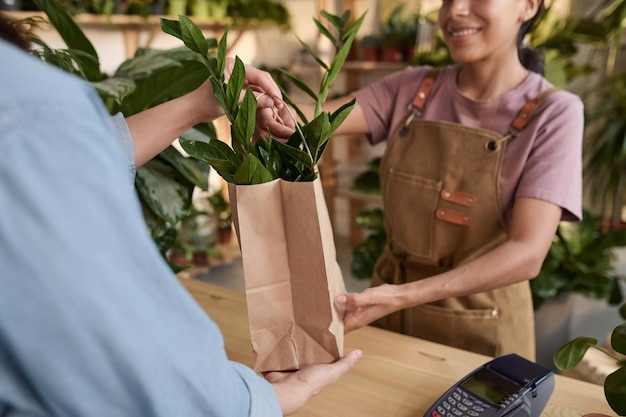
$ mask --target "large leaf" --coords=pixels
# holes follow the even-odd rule
[[[208,52],[208,44],[201,30],[194,24],[192,20],[185,16],[179,16],[181,34],[184,44],[194,51],[205,57]]]
[[[181,146],[189,155],[209,163],[215,169],[218,174],[224,178],[227,182],[234,183],[234,177],[240,162],[237,156],[231,148],[226,144],[218,140],[214,140],[208,143],[192,141],[180,141]]]
[[[626,368],[622,367],[610,374],[609,374],[605,380],[604,385],[605,396],[610,406],[619,416],[626,416]]]
[[[328,112],[322,112],[303,129],[304,134],[306,139],[313,159],[313,163],[316,164],[321,156],[320,148],[331,138],[332,131]]]
[[[597,340],[593,338],[582,337],[578,337],[560,348],[553,356],[553,362],[558,369],[564,371],[570,370],[580,363],[588,349],[597,345]]]
[[[172,166],[158,159],[153,159],[137,170],[135,185],[137,190],[143,201],[157,216],[171,224],[175,224],[186,216],[191,206],[191,198],[194,187],[192,183],[188,181]]]
[[[262,165],[258,158],[253,155],[249,155],[238,168],[234,179],[236,184],[248,185],[265,183],[274,180],[266,167]]]
[[[217,137],[215,127],[212,123],[201,123],[189,129],[180,136],[180,140],[189,141],[203,142],[208,144],[213,140],[218,140]]]
[[[112,77],[101,81],[93,82],[91,84],[102,97],[112,99],[119,104],[136,90],[136,83],[131,79],[123,77]]]
[[[619,353],[626,354],[626,323],[616,326],[612,333],[611,338],[611,345],[614,350]]]
[[[235,112],[239,103],[240,95],[245,82],[245,68],[243,63],[239,57],[236,57],[232,73],[226,88],[225,103],[226,107],[232,112]]]
[[[192,91],[202,84],[206,79],[208,75],[208,71],[205,66],[195,61],[183,61],[180,66],[170,67],[160,71],[151,73],[149,77],[143,77],[134,81],[137,87],[135,92],[123,101],[121,111],[127,116],[132,115],[185,94]]]
[[[208,177],[210,169],[208,164],[195,158],[186,158],[172,146],[169,146],[157,156],[164,160],[174,167],[182,175],[190,182],[205,191],[208,189]]]
[[[233,148],[237,154],[244,151],[242,150],[247,149],[246,144],[250,142],[254,133],[256,124],[256,112],[258,104],[254,95],[250,89],[248,89],[245,94],[232,126],[233,138],[232,136]]]
[[[101,79],[102,75],[99,66],[98,54],[92,44],[72,18],[65,10],[60,3],[54,0],[33,0],[38,8],[46,13],[50,21],[64,41],[68,48],[82,51],[96,58],[92,61],[84,61],[84,68],[85,78],[89,81],[97,81]]]

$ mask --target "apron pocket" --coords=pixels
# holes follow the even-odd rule
[[[453,309],[429,304],[417,306],[403,311],[406,330],[411,335],[428,340],[494,357],[497,353],[499,313],[497,308],[475,309]]]
[[[385,218],[388,223],[388,237],[394,249],[398,249],[416,257],[431,259],[433,251],[434,225],[435,219],[434,214],[439,198],[439,193],[443,184],[439,181],[420,177],[390,168],[388,176],[384,199]]]

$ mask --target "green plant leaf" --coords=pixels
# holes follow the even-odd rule
[[[150,66],[151,70],[142,71],[131,63],[125,64],[116,72],[116,76],[121,75],[127,75],[132,77],[136,85],[136,90],[124,99],[120,109],[126,117],[178,97],[194,90],[204,82],[208,75],[208,69],[194,58],[198,54],[180,54],[175,50],[171,55],[166,51],[140,59],[146,63],[152,57],[161,62],[161,58],[165,56],[176,61],[177,65]]]
[[[138,192],[145,204],[160,218],[171,224],[175,224],[180,220],[185,217],[191,206],[191,197],[194,186],[188,181],[172,166],[156,158],[151,160],[143,166],[137,170],[135,184]]]
[[[180,136],[180,140],[203,142],[208,144],[213,140],[218,140],[217,137],[215,127],[212,123],[200,123],[189,129]]]
[[[314,18],[314,22],[320,33],[332,42],[332,44],[336,44],[338,42],[335,38],[328,30],[318,19]],[[333,16],[326,13],[323,11],[325,18],[328,14],[328,16]]]
[[[73,49],[81,51],[95,58],[93,61],[84,61],[84,69],[85,78],[89,81],[97,81],[102,78],[98,56],[96,51],[92,44],[84,34],[80,27],[76,24],[70,15],[64,9],[59,2],[52,0],[33,0],[39,10],[44,11],[47,15],[51,23],[57,31],[69,49]]]
[[[256,112],[258,104],[254,95],[250,89],[248,89],[245,94],[232,126],[233,138],[232,136],[233,146],[237,154],[247,148],[247,144],[251,141],[255,130],[256,122]]]
[[[320,149],[330,138],[332,134],[331,126],[328,112],[322,112],[303,129],[304,134],[307,141],[313,159],[313,163],[316,164],[321,156]]]
[[[561,347],[553,356],[553,361],[556,367],[562,371],[572,370],[583,358],[588,349],[597,345],[597,340],[593,338],[579,337]]]
[[[288,71],[282,68],[279,68],[279,71],[290,81],[298,88],[305,93],[314,100],[318,101],[317,100],[318,97],[316,93],[305,83],[297,77]]]
[[[272,145],[277,148],[289,158],[301,163],[305,166],[312,169],[314,165],[312,160],[308,153],[302,150],[272,139]]]
[[[208,43],[202,32],[192,20],[185,16],[181,15],[179,18],[181,33],[184,44],[194,51],[205,57],[208,53]]]
[[[626,323],[616,326],[612,333],[611,338],[611,345],[614,350],[622,354],[626,354]]]
[[[202,142],[180,140],[181,146],[189,155],[208,163],[215,169],[217,173],[230,183],[234,183],[234,177],[240,163],[236,154],[227,144],[219,140],[213,140],[208,143]]]
[[[172,146],[169,146],[157,156],[176,168],[179,173],[196,186],[206,191],[208,187],[209,164],[195,158],[186,158]]]
[[[237,184],[249,185],[265,183],[273,180],[272,176],[265,166],[262,165],[258,158],[253,155],[248,155],[244,162],[240,165],[235,174],[234,181]]]
[[[177,20],[173,20],[162,18],[160,18],[160,24],[162,31],[175,37],[184,42],[183,34],[181,28],[181,23]]]
[[[626,415],[626,367],[622,367],[617,370],[606,377],[604,384],[605,397],[610,406],[616,414],[622,416]]]
[[[225,105],[233,114],[235,112],[239,104],[239,98],[245,82],[245,68],[243,63],[239,57],[236,57],[234,67],[226,88]]]
[[[136,90],[136,83],[131,79],[123,77],[112,77],[101,81],[91,82],[92,87],[99,93],[101,97],[110,98],[121,104],[124,98],[128,97],[130,95]]]
[[[315,59],[315,60],[324,70],[328,70],[328,66],[308,44],[299,38],[297,38],[300,44],[311,57]]]
[[[331,134],[340,126],[350,113],[354,107],[355,103],[356,103],[356,99],[354,99],[349,102],[343,105],[330,115],[329,119],[331,124]]]

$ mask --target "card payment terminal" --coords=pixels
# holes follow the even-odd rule
[[[514,354],[509,354],[495,359],[478,368],[463,378],[442,395],[426,413],[425,417],[539,417],[554,389],[554,372]]]

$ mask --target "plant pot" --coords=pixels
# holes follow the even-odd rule
[[[209,7],[208,14],[211,18],[219,20],[227,17],[228,13],[228,6],[226,2],[213,1],[209,3]]]
[[[396,47],[381,47],[381,60],[384,62],[402,62],[404,59],[402,48]]]
[[[218,230],[218,243],[222,244],[226,244],[230,243],[232,239],[232,235],[233,231],[231,226],[227,226],[229,227],[219,227]]]
[[[211,16],[211,9],[212,5],[209,1],[203,0],[192,0],[190,4],[191,14],[195,17],[202,18],[206,18]]]
[[[371,47],[365,46],[361,48],[362,56],[362,60],[365,61],[371,62],[375,62],[379,61],[380,55],[380,51],[378,47]]]
[[[173,16],[186,15],[187,13],[187,0],[169,0],[168,4],[167,13],[168,15]]]

